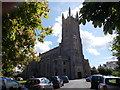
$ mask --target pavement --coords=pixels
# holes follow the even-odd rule
[[[57,90],[96,90],[94,89],[90,89],[91,85],[91,83],[90,82],[86,82],[86,80],[84,79],[78,79],[74,80],[70,80],[70,82],[69,83],[65,83],[65,85],[58,89],[54,89]]]

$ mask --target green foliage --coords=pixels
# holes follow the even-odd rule
[[[99,74],[99,71],[94,67],[92,67],[91,70],[91,75],[98,74]]]
[[[105,75],[112,75],[113,69],[105,67],[99,67],[98,70],[100,74]]]
[[[102,27],[103,25],[103,31],[105,35],[109,33],[110,34],[114,34],[112,33],[116,34],[116,38],[115,36],[114,41],[112,47],[113,55],[117,57],[120,57],[120,22],[119,24],[120,20],[120,1],[118,2],[85,2],[83,3],[83,7],[81,8],[79,14],[80,14],[79,21],[80,25],[81,23],[85,25],[87,21],[88,22],[91,21],[95,28],[98,27]],[[120,69],[120,64],[119,66],[119,71]],[[120,63],[120,58],[119,61]]]
[[[84,2],[83,5],[82,9],[81,7],[79,14],[80,12],[80,23],[81,23],[85,24],[87,20],[88,22],[91,21],[92,21],[92,23],[96,29],[97,26],[100,27],[103,25],[103,30],[105,34],[109,33],[112,34],[113,32],[113,30],[120,30],[120,22],[119,24],[120,18],[120,11],[119,13],[120,7],[120,2],[113,2],[115,3],[111,2]]]
[[[115,70],[113,74],[115,74],[115,75],[120,77],[120,56],[118,59],[117,65],[118,63],[118,66]]]
[[[116,37],[114,38],[113,45],[112,44],[113,55],[117,57],[119,62],[120,62],[120,29],[117,33]],[[120,64],[118,65],[120,66]],[[120,67],[119,67],[119,68],[120,68]]]
[[[24,86],[25,86],[26,81],[24,80],[20,81],[17,81]]]
[[[2,18],[2,38],[2,72],[4,76],[9,76],[13,75],[13,68],[19,65],[21,65],[21,67],[28,65],[30,61],[39,61],[40,58],[37,56],[35,56],[36,53],[32,50],[34,50],[34,46],[36,42],[36,36],[41,43],[47,34],[48,35],[52,33],[52,29],[49,27],[46,28],[42,26],[42,19],[44,18],[48,18],[49,9],[47,5],[48,5],[47,2],[25,2],[20,5],[13,8],[15,8],[15,11],[7,13],[4,14]],[[39,29],[36,29],[37,28]]]
[[[119,77],[120,77],[120,73],[117,71],[113,71],[112,74],[113,75]]]

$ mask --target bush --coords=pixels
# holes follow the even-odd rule
[[[105,75],[112,75],[113,69],[105,67],[99,67],[98,70],[100,74]]]
[[[120,77],[120,72],[116,71],[114,71],[113,70],[112,75]]]

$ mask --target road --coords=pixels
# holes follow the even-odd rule
[[[59,89],[55,89],[58,90],[65,90],[63,89],[67,90],[65,89],[70,90],[75,90],[73,89],[77,90],[75,89],[79,90],[82,89],[89,90],[93,90],[95,89],[90,89],[91,85],[90,82],[86,82],[86,80],[84,79],[78,79],[74,80],[70,80],[70,82],[65,84],[64,86]]]

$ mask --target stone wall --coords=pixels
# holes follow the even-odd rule
[[[45,59],[49,57],[49,58],[52,57],[52,58],[59,55],[60,54],[60,50],[59,46],[57,47],[52,49],[40,55],[40,56],[42,59],[42,61],[45,57]]]

